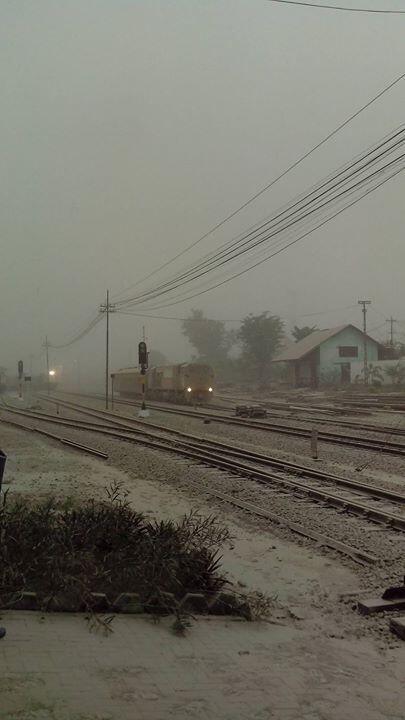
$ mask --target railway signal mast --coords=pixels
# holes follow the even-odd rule
[[[138,348],[138,362],[140,366],[140,371],[142,378],[142,402],[141,409],[139,413],[139,417],[149,417],[149,412],[146,407],[145,396],[145,378],[146,372],[148,365],[148,357],[147,346],[145,340],[144,340],[139,343]]]
[[[23,361],[19,359],[18,364],[18,370],[19,390],[19,397],[21,400],[22,396],[22,382],[24,373],[23,366]]]

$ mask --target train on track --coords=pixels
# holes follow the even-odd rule
[[[150,368],[143,377],[138,368],[131,367],[119,370],[114,375],[114,391],[127,398],[137,398],[142,396],[142,384],[144,378],[147,398],[156,400],[187,404],[206,403],[212,399],[214,392],[214,371],[208,364],[192,363],[184,363]]]

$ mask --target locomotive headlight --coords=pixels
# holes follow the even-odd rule
[[[187,389],[187,393],[188,391],[190,393],[192,390],[191,386],[190,388],[189,386]]]
[[[211,387],[209,387],[208,390],[208,392],[213,392],[213,388]]]

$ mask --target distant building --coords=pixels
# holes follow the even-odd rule
[[[335,328],[315,331],[301,340],[281,349],[275,356],[272,362],[277,363],[284,363],[290,367],[290,382],[297,387],[306,386],[317,387],[323,383],[347,384],[354,381],[358,376],[359,363],[364,362],[364,333],[352,324],[347,324]],[[367,335],[367,354],[370,367],[384,356],[384,346]],[[356,362],[356,373],[352,366]]]

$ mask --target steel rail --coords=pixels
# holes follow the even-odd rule
[[[377,557],[359,549],[336,540],[323,534],[318,533],[294,522],[283,519],[278,515],[258,506],[217,490],[213,490],[190,483],[198,490],[222,500],[222,501],[242,509],[250,513],[266,519],[275,524],[285,528],[308,539],[315,541],[318,545],[330,548],[358,562],[366,562],[372,565],[378,561]],[[101,457],[108,458],[107,454],[101,452],[70,440],[36,428],[2,418],[0,418],[1,421],[23,430],[39,433],[53,440],[57,440],[76,449],[86,451]],[[148,445],[154,446],[153,442]]]
[[[0,417],[0,422],[10,425],[23,430],[36,433],[61,443],[62,444],[73,448],[96,456],[103,459],[108,459],[108,454],[88,446],[54,434],[44,430],[19,423]]]
[[[248,420],[212,413],[169,407],[155,403],[149,403],[150,407],[163,412],[198,418],[204,418],[214,422],[246,428],[259,430],[308,439],[311,439],[311,430],[286,425],[274,424],[257,420]],[[357,437],[350,435],[344,435],[327,431],[320,431],[317,439],[322,442],[341,445],[401,456],[405,456],[405,443],[398,443],[370,438]],[[117,404],[124,404],[139,407],[139,402],[120,399],[113,401]],[[83,394],[84,397],[97,397],[87,394]],[[58,402],[57,398],[53,397],[53,401]],[[44,396],[44,400],[49,399]]]
[[[97,425],[93,424],[86,428],[93,432],[98,432],[116,437],[121,440],[142,444],[155,449],[162,450],[185,456],[211,466],[253,479],[262,484],[274,484],[285,487],[293,492],[299,492],[311,498],[345,510],[349,510],[355,514],[364,516],[368,519],[386,524],[394,528],[405,531],[405,518],[389,512],[384,511],[349,498],[336,495],[325,490],[310,486],[297,480],[292,480],[276,474],[224,457],[225,452],[218,456],[212,449],[198,448],[186,443],[173,442],[165,438],[158,438],[152,435],[152,439],[147,438],[145,432],[137,431],[132,428],[123,432],[119,432],[102,429]],[[133,438],[134,433],[142,436]],[[66,422],[56,418],[57,422]],[[253,462],[250,457],[246,460]],[[400,496],[401,503],[404,497]]]
[[[358,492],[362,492],[376,498],[389,500],[395,503],[405,504],[405,495],[380,487],[354,480],[296,463],[231,445],[174,429],[148,422],[146,427],[154,429],[167,435],[172,435],[187,440],[187,447],[203,448],[212,447],[223,452],[227,455],[249,460],[253,462],[289,472],[298,475],[332,483],[338,486],[350,488]],[[100,410],[61,400],[61,404],[72,410],[100,419],[107,417],[119,427],[130,431],[134,429],[120,418],[127,420],[142,428],[141,433],[154,437],[154,435],[145,431],[145,422],[125,415],[118,415],[110,411]],[[47,417],[51,416],[43,414]]]

